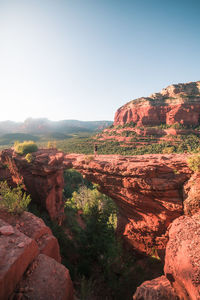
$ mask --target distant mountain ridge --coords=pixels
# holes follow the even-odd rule
[[[101,130],[109,126],[114,122],[110,121],[87,121],[71,120],[51,121],[45,118],[27,118],[24,122],[2,121],[0,123],[0,136],[9,133],[16,133],[39,134],[46,134],[54,132],[66,134],[78,132],[90,131],[92,132]]]

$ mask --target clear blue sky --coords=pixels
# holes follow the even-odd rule
[[[23,120],[29,117],[46,117],[52,120],[68,119],[91,120],[112,120],[117,109],[130,100],[142,96],[147,96],[173,83],[195,81],[200,80],[200,1],[168,0],[61,0],[0,0],[0,120]]]

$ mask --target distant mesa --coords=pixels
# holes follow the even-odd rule
[[[115,115],[114,121],[114,125],[124,125],[133,122],[137,126],[154,126],[162,124],[172,125],[178,123],[184,125],[188,125],[195,126],[199,125],[200,121],[200,81],[196,82],[184,83],[179,84],[171,85],[164,89],[159,93],[152,94],[148,97],[142,97],[131,101],[126,104],[118,109]]]

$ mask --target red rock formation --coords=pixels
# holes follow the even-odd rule
[[[40,204],[44,208],[46,208],[49,214],[52,219],[61,219],[63,211],[63,196],[62,191],[64,186],[63,173],[63,165],[62,165],[64,154],[55,150],[49,149],[42,150],[32,153],[33,159],[31,163],[27,162],[24,156],[21,156],[15,153],[14,150],[8,149],[1,152],[1,162],[8,167],[11,174],[12,180],[15,184],[22,184],[25,188],[31,195],[33,201]],[[0,172],[1,179],[6,180],[5,179]]]
[[[133,300],[177,300],[177,296],[175,294],[173,289],[170,284],[170,283],[165,276],[162,276],[157,278],[150,281],[146,281],[141,284],[137,289],[133,297]]]
[[[16,228],[13,228],[13,234],[10,230],[10,234],[1,232],[0,237],[0,299],[5,300],[7,299],[14,289],[16,285],[20,280],[23,274],[28,266],[38,254],[38,248],[36,242],[17,230]],[[0,219],[0,228],[8,225],[9,224]]]
[[[171,124],[179,123],[185,125],[199,125],[200,111],[200,81],[194,82],[183,84],[172,85],[164,89],[160,93],[156,93],[150,96],[145,98],[141,98],[131,101],[120,108],[116,112],[114,121],[114,125],[123,125],[127,123],[133,122],[137,124],[137,126],[150,126],[164,124],[173,125]]]
[[[57,240],[53,235],[49,227],[46,226],[42,219],[38,218],[32,214],[28,212],[25,212],[19,216],[18,215],[10,214],[3,210],[0,210],[0,219],[3,220],[19,231],[27,236],[36,242],[38,246],[39,250],[39,252],[55,259],[56,261],[61,262],[61,259],[59,245]]]
[[[2,162],[8,164],[12,177],[15,182],[23,182],[28,192],[32,195],[33,201],[36,201],[48,210],[51,217],[58,218],[63,212],[62,192],[63,188],[63,180],[62,173],[64,168],[75,168],[88,178],[91,181],[99,184],[99,189],[106,194],[115,200],[119,208],[118,230],[131,245],[138,250],[145,253],[151,253],[157,249],[165,249],[166,242],[165,231],[169,224],[176,218],[183,214],[183,185],[191,176],[191,172],[187,165],[187,159],[186,155],[177,154],[165,155],[123,156],[116,155],[112,156],[99,155],[95,157],[75,154],[65,155],[59,152],[48,150],[43,150],[33,153],[33,161],[29,164],[24,157],[17,155],[11,150],[6,150],[1,153]]]
[[[175,154],[171,155],[148,155],[127,157],[118,155],[112,156],[99,155],[95,157],[90,156],[70,154],[65,156],[65,164],[67,168],[72,166],[86,176],[89,181],[99,184],[99,190],[113,198],[117,204],[120,212],[118,222],[118,231],[124,235],[125,239],[139,251],[152,254],[152,249],[164,249],[166,245],[165,231],[172,221],[183,213],[183,184],[190,178],[191,172],[187,166],[186,155]]]
[[[53,259],[45,255],[40,254],[33,262],[20,283],[18,288],[19,294],[22,289],[23,293],[21,293],[22,299],[37,300],[35,299],[45,300],[49,299],[54,300],[73,300],[73,287],[69,272],[64,266],[58,263]]]
[[[42,220],[29,213],[24,213],[20,216],[10,215],[4,211],[0,211],[0,299],[5,300],[11,296],[11,299],[16,296],[14,299],[58,299],[73,300],[73,286],[67,269],[57,261],[60,261],[60,256],[59,247],[56,239],[52,234],[50,229],[46,226]],[[26,273],[26,271],[29,264],[31,266]],[[3,219],[7,219],[6,223]],[[18,284],[17,290],[15,289]]]
[[[164,269],[166,277],[168,278],[180,299],[187,300],[200,300],[200,214],[198,213],[191,217],[187,216],[183,216],[177,219],[171,224],[169,232],[169,241],[166,248],[165,265]]]
[[[200,173],[195,173],[190,179],[184,186],[184,212],[185,214],[190,216],[200,211]]]

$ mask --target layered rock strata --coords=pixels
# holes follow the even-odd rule
[[[133,122],[138,126],[153,126],[163,124],[172,125],[178,123],[184,125],[190,125],[195,126],[199,125],[200,113],[200,81],[183,84],[171,85],[164,89],[159,93],[152,94],[148,97],[144,97],[133,100],[118,109],[115,115],[114,121],[114,125],[122,125]]]
[[[4,150],[1,155],[1,159],[3,163],[7,163],[14,182],[23,183],[26,189],[31,195],[34,200],[42,206],[47,209],[52,219],[59,219],[63,212],[63,201],[62,197],[63,185],[63,169],[74,168],[83,174],[90,181],[98,184],[101,191],[114,199],[119,209],[118,228],[118,232],[123,235],[130,245],[141,252],[150,254],[157,249],[165,249],[166,243],[165,231],[169,224],[176,218],[183,214],[183,185],[188,181],[191,176],[191,172],[187,165],[187,155],[183,154],[163,155],[162,154],[137,156],[102,155],[92,156],[73,154],[65,155],[61,152],[40,150],[40,151],[33,153],[33,161],[29,164],[24,157],[15,154],[13,150]]]
[[[116,155],[112,156],[99,155],[95,157],[94,156],[76,155],[65,155],[64,163],[67,169],[73,167],[85,176],[90,181],[98,184],[100,191],[114,199],[119,209],[118,230],[131,245],[139,251],[150,254],[157,249],[165,249],[167,240],[165,234],[167,228],[171,222],[183,213],[183,185],[191,177],[191,172],[187,165],[187,159],[186,155],[154,155],[132,156],[128,157]]]
[[[31,196],[32,200],[37,203],[42,207],[46,209],[52,219],[62,220],[63,214],[63,193],[62,191],[64,187],[63,172],[63,164],[64,154],[55,150],[47,150],[49,149],[42,150],[32,153],[32,161],[28,162],[24,156],[17,155],[12,149],[2,150],[0,157],[1,163],[6,166],[10,173],[10,178],[6,177],[5,179],[5,173],[0,172],[1,180],[8,180],[14,184],[21,184],[27,191]]]

